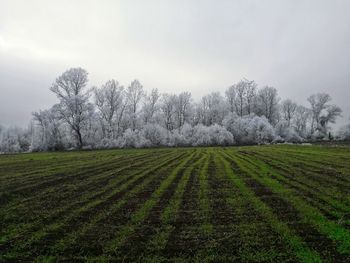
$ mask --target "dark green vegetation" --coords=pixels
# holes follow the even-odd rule
[[[20,261],[55,262],[59,260],[71,262],[88,261],[92,262],[125,261],[155,262],[159,261],[238,262],[350,262],[350,147],[314,146],[254,146],[252,147],[127,150],[9,155],[0,156],[0,261]]]

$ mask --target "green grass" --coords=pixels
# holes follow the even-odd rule
[[[340,262],[350,262],[350,146],[320,145],[310,146],[289,145],[217,148],[193,148],[89,151],[77,152],[40,153],[0,156],[0,262],[55,262],[59,261],[76,262],[108,262],[112,261],[137,262]]]

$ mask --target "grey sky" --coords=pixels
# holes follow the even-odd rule
[[[126,86],[135,78],[139,79],[146,89],[158,88],[162,92],[191,91],[195,99],[211,91],[224,91],[227,87],[243,78],[253,79],[261,86],[268,84],[277,88],[282,98],[289,98],[306,105],[306,99],[311,93],[328,92],[333,98],[333,102],[342,107],[344,117],[338,125],[347,123],[350,113],[350,1],[325,0],[255,1],[189,1],[144,0],[106,1],[72,1],[0,0],[0,124],[11,125],[25,125],[29,120],[32,111],[49,107],[57,100],[48,88],[57,76],[70,67],[80,66],[88,70],[91,85],[99,85],[113,77]]]

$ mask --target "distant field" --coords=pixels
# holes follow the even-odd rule
[[[232,262],[350,262],[350,146],[304,146],[283,145],[242,147],[125,150],[7,155],[0,156],[0,261],[22,261],[53,262],[59,261],[74,262],[86,261],[95,262],[121,261],[158,262],[169,261]]]

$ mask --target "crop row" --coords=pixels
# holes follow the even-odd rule
[[[350,258],[349,214],[350,210],[349,190],[350,152],[348,148],[288,146],[266,146],[262,147],[162,149],[148,150],[129,150],[21,155],[0,157],[0,177],[5,186],[1,187],[1,232],[0,247],[2,260],[46,260],[58,258],[63,260],[86,261],[102,261],[115,260],[153,262],[169,260],[211,262],[223,261],[256,262],[348,262]]]

